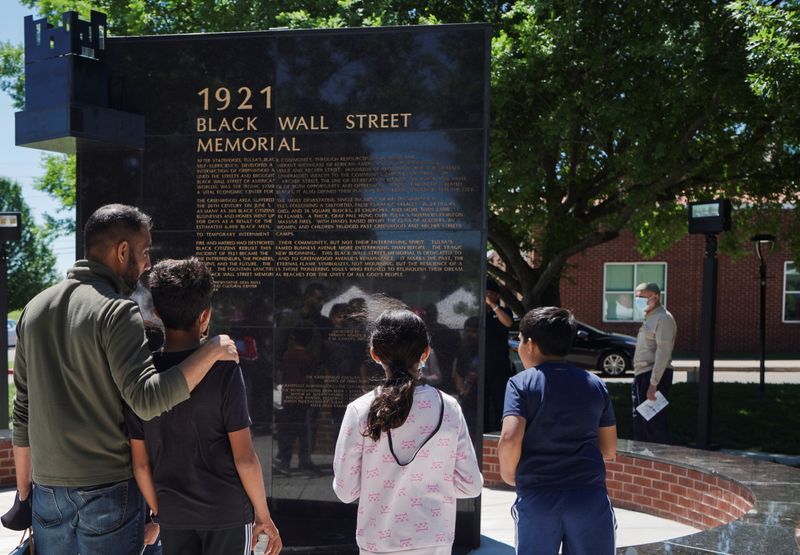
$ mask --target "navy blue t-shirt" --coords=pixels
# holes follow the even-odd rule
[[[159,505],[159,515],[162,528],[211,530],[236,527],[253,522],[253,510],[235,467],[228,433],[248,428],[251,423],[247,406],[245,386],[240,366],[233,362],[216,362],[192,392],[189,400],[182,402],[160,416],[143,422],[126,405],[125,416],[130,438],[144,440],[152,468]],[[194,351],[156,353],[153,357],[156,369],[161,372],[180,363]]]
[[[522,446],[521,458],[516,473],[516,489],[520,493],[533,488],[551,487],[563,489],[592,486],[605,487],[605,465],[598,444],[598,428],[616,425],[612,404],[606,385],[592,373],[561,361],[544,363],[520,373],[510,379],[507,384],[503,416],[518,416],[526,419],[526,429]]]

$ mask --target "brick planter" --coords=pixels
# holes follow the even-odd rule
[[[633,510],[665,518],[703,529],[708,529],[737,520],[751,509],[755,501],[753,493],[741,484],[721,476],[672,463],[661,462],[619,451],[614,462],[607,462],[607,486],[610,497],[615,507]],[[497,450],[498,435],[486,435],[483,444],[483,472],[485,485],[489,487],[505,486],[500,477]]]
[[[607,486],[612,503],[617,507],[638,511],[673,520],[702,529],[708,529],[737,520],[753,507],[755,497],[747,488],[735,482],[719,476],[671,463],[658,462],[619,452],[614,462],[607,462]]]

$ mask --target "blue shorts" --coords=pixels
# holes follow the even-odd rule
[[[528,492],[518,497],[511,510],[515,522],[516,534],[516,552],[521,555],[557,555],[563,543],[563,555],[615,555],[616,519],[606,489],[597,487],[566,490],[552,489],[541,489]]]

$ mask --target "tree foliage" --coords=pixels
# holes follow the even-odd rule
[[[800,253],[800,221],[794,208],[798,198],[800,55],[799,0],[772,2],[757,0],[684,2],[673,0],[658,2],[597,0],[433,1],[422,5],[401,0],[216,0],[23,0],[52,19],[71,7],[88,14],[90,7],[108,14],[110,31],[118,35],[266,29],[272,27],[329,27],[484,21],[493,23],[489,240],[503,262],[488,269],[509,287],[504,296],[517,313],[538,305],[559,303],[559,284],[571,255],[617,237],[624,229],[633,232],[643,255],[653,256],[686,233],[686,201],[725,196],[736,203],[736,229],[720,238],[731,253],[754,231],[777,233]]]
[[[556,287],[570,255],[617,237],[623,229],[632,230],[644,255],[655,254],[686,233],[686,201],[722,196],[733,199],[737,207],[738,232],[723,237],[730,248],[752,229],[798,198],[798,102],[792,90],[781,89],[782,99],[757,88],[763,73],[752,47],[756,29],[741,24],[743,5],[708,2],[617,3],[575,1],[516,3],[493,44],[493,115],[490,238],[508,268],[493,270],[524,295],[522,305],[528,307],[559,300]],[[520,248],[535,251],[537,267],[532,267],[520,254]],[[794,71],[796,59],[774,60],[785,71]],[[781,12],[785,7],[758,6],[759,10]],[[768,226],[778,232],[781,219],[776,217]],[[783,80],[776,68],[775,80]]]
[[[34,224],[30,208],[23,199],[21,185],[0,177],[0,211],[20,211],[23,226],[21,241],[7,243],[9,256],[8,265],[9,305],[11,310],[21,308],[37,293],[55,282],[57,278],[55,270],[56,258],[50,247],[48,236],[43,229]]]
[[[22,108],[24,104],[24,85],[23,72],[24,64],[22,47],[8,42],[4,42],[0,44],[0,90],[7,93],[11,98],[14,107],[18,109]]]
[[[76,208],[76,160],[74,155],[44,154],[42,159],[43,174],[34,180],[34,188],[47,193],[59,200],[60,204],[57,215],[45,214],[46,231],[54,236],[59,235],[73,234],[76,228],[74,218],[71,213]]]

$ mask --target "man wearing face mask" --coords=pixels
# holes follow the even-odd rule
[[[668,399],[673,377],[671,358],[677,330],[675,319],[660,303],[661,290],[656,283],[640,283],[635,290],[635,306],[638,312],[644,312],[644,321],[638,333],[633,363],[634,369],[634,380],[632,388],[633,412],[633,434],[635,440],[669,444],[670,440],[666,407],[648,421],[636,411],[636,407],[646,400],[656,400],[656,391],[660,391]]]

